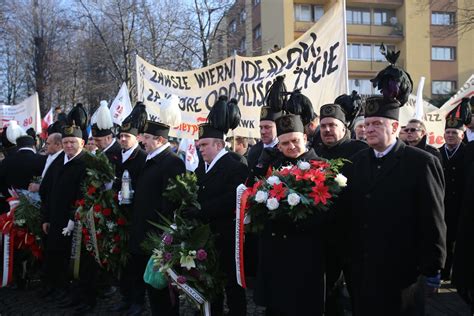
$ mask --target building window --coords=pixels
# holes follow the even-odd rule
[[[432,94],[437,95],[444,95],[449,94],[455,91],[456,89],[456,81],[432,81]]]
[[[354,79],[349,79],[349,91],[356,90],[359,94],[364,95],[373,95],[375,91],[369,79],[362,79],[352,78]]]
[[[235,20],[232,20],[229,25],[229,32],[232,32],[230,33],[236,32],[237,28],[237,24]]]
[[[260,38],[261,38],[262,33],[261,32],[261,25],[258,25],[258,26],[254,28],[253,32],[254,40],[256,40]]]
[[[364,60],[369,61],[371,60],[372,48],[371,44],[348,43],[348,59],[353,60]]]
[[[432,47],[432,60],[451,61],[455,60],[455,48],[453,47]]]
[[[348,24],[363,24],[368,25],[372,22],[370,17],[371,13],[370,10],[364,9],[348,8],[346,12],[346,19]]]
[[[240,12],[240,21],[241,23],[245,22],[247,16],[246,13],[245,9],[242,9]]]
[[[260,4],[261,0],[253,0],[254,7],[255,6],[256,6]]]
[[[319,20],[324,14],[324,10],[322,6],[305,4],[295,4],[294,10],[295,12],[295,20],[301,22],[315,22]]]
[[[240,40],[239,45],[239,52],[243,54],[245,54],[246,50],[246,38],[244,37]]]
[[[379,9],[375,9],[373,15],[373,24],[376,25],[391,25],[391,19],[396,16],[395,15],[395,11],[393,10]]]
[[[454,12],[432,12],[431,19],[431,24],[434,25],[454,25],[455,16]]]

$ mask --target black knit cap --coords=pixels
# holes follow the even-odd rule
[[[365,117],[382,117],[391,119],[399,121],[399,110],[401,106],[400,102],[397,100],[392,98],[376,97],[370,97],[366,99],[365,113]]]
[[[288,115],[284,115],[277,119],[275,123],[276,123],[277,131],[277,136],[279,136],[288,133],[295,132],[299,132],[304,133],[304,126],[302,121],[299,115],[289,114]]]
[[[78,126],[70,125],[66,125],[65,127],[64,125],[61,132],[62,138],[68,137],[72,137],[83,138],[83,133],[79,127]]]
[[[28,135],[23,135],[25,136],[21,136],[16,139],[17,146],[18,148],[25,147],[31,147],[35,146],[35,140],[32,136]]]
[[[321,120],[328,117],[337,119],[343,123],[345,126],[346,124],[346,117],[344,113],[344,112],[339,104],[326,104],[321,107],[320,112],[320,120]]]
[[[169,132],[171,127],[162,123],[149,120],[147,120],[145,124],[143,133],[152,134],[150,135],[165,137],[163,138],[168,138]]]

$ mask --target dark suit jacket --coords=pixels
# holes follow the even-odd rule
[[[376,159],[373,150],[369,148],[358,153],[343,172],[348,177],[348,185],[337,210],[349,218],[347,230],[351,233],[344,238],[350,245],[350,262],[352,267],[354,308],[358,315],[376,315],[390,311],[389,315],[399,315],[403,304],[402,293],[406,288],[414,284],[420,274],[434,276],[443,267],[446,255],[446,226],[444,220],[444,180],[441,165],[437,158],[417,148],[411,147],[398,140],[394,147],[381,161]]]
[[[48,251],[54,251],[69,252],[71,248],[71,237],[66,237],[62,235],[62,231],[67,225],[69,220],[74,220],[74,215],[77,208],[75,202],[83,197],[82,187],[83,181],[86,175],[86,165],[83,158],[86,154],[83,150],[80,154],[66,164],[59,167],[55,175],[51,186],[50,197],[47,201],[46,210],[44,217],[44,222],[50,222],[50,227],[48,237]],[[64,153],[58,156],[64,164]]]
[[[106,151],[104,153],[107,157],[110,163],[113,165],[115,172],[116,177],[120,177],[118,176],[121,175],[120,171],[121,163],[122,165],[121,158],[121,153],[122,151],[120,145],[117,140],[116,140],[114,144]]]
[[[161,219],[157,212],[170,219],[173,217],[173,213],[176,208],[168,199],[164,198],[162,194],[168,185],[170,179],[174,178],[178,175],[185,173],[185,167],[184,163],[177,155],[172,152],[170,148],[166,148],[165,150],[150,160],[146,161],[138,177],[135,190],[129,246],[130,253],[134,255],[145,255],[141,245],[148,233],[155,231],[161,234],[149,221],[157,223],[162,223]]]
[[[47,208],[49,204],[49,198],[51,198],[51,193],[54,181],[58,173],[61,169],[64,164],[64,152],[61,152],[56,158],[50,165],[47,170],[41,182],[39,190],[39,194],[41,199],[41,214],[44,222],[48,222],[49,220],[45,220],[48,213]]]

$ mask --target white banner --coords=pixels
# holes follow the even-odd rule
[[[112,116],[113,122],[116,124],[121,125],[122,121],[131,113],[132,109],[131,100],[130,102],[129,92],[126,83],[124,82],[121,87],[110,108],[110,112]]]
[[[0,113],[2,128],[11,120],[15,120],[25,131],[31,127],[33,127],[37,133],[41,133],[42,130],[41,125],[41,120],[39,104],[38,94],[36,93],[26,99],[22,102],[16,105],[0,105]]]
[[[455,95],[448,100],[441,108],[426,113],[424,122],[426,126],[428,134],[427,140],[428,144],[440,148],[444,143],[444,137],[445,121],[446,115],[458,105],[459,105],[463,97],[469,98],[474,96],[474,74],[470,76],[470,77],[458,91]]]
[[[272,54],[256,57],[233,56],[204,68],[183,72],[175,72],[155,67],[138,56],[136,58],[138,100],[146,103],[149,119],[159,121],[159,100],[173,94],[180,97],[180,108],[182,112],[182,124],[170,132],[171,136],[190,138],[197,138],[198,124],[205,122],[209,111],[220,95],[224,95],[237,99],[242,115],[240,125],[235,131],[235,136],[259,137],[259,120],[260,108],[263,104],[265,94],[274,79],[279,75],[285,75],[285,81],[288,91],[299,89],[311,100],[316,112],[319,112],[320,106],[326,103],[332,103],[337,96],[348,92],[347,77],[346,38],[343,0],[337,0],[314,26],[294,42]]]

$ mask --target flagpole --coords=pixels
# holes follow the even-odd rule
[[[347,28],[346,9],[346,0],[339,0],[337,1],[342,1],[343,11],[343,19],[344,21],[343,26],[344,38],[345,54],[344,58],[345,62],[345,70],[346,68],[345,77],[345,89],[347,94],[350,94],[349,87],[348,69],[348,65],[347,40]]]

